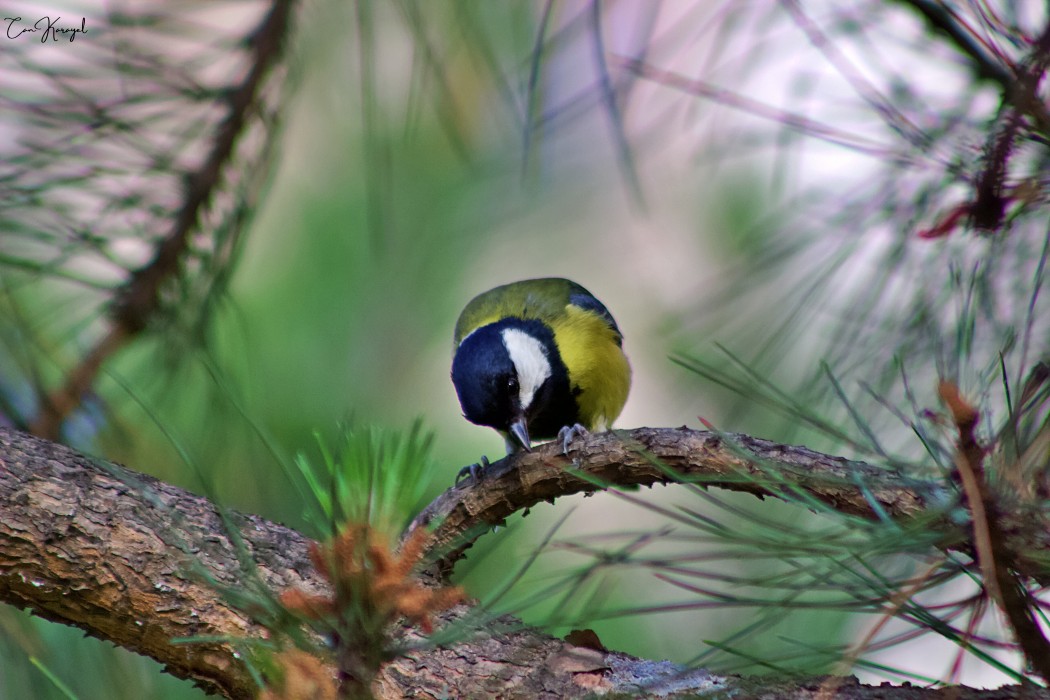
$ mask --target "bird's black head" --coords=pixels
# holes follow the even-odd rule
[[[478,329],[467,337],[456,351],[452,367],[452,379],[465,417],[471,422],[506,431],[516,414],[520,413],[518,377],[516,368],[503,342],[498,324],[492,324]]]
[[[465,417],[473,423],[494,428],[506,435],[513,435],[527,448],[528,432],[535,437],[552,437],[562,425],[571,425],[575,422],[576,404],[569,390],[567,373],[556,348],[552,331],[540,321],[507,318],[475,330],[464,339],[455,352],[452,369],[452,379]]]

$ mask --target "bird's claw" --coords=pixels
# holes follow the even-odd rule
[[[470,485],[474,485],[480,482],[485,470],[491,465],[486,455],[482,456],[478,462],[463,467],[458,473],[453,486],[458,486],[468,475],[470,478]]]
[[[571,445],[572,441],[578,437],[586,437],[590,432],[582,425],[578,423],[571,426],[565,426],[560,429],[557,438],[558,441],[562,447],[562,454],[567,456]]]

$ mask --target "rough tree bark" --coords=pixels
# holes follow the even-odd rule
[[[209,691],[236,698],[252,697],[257,689],[231,645],[222,643],[170,644],[171,638],[260,636],[266,633],[219,590],[243,588],[260,583],[276,593],[292,585],[319,592],[324,584],[307,559],[307,537],[261,517],[218,511],[208,500],[120,466],[86,457],[65,447],[17,432],[0,428],[0,600],[154,658],[176,676],[192,679]],[[596,691],[646,696],[721,691],[740,697],[851,697],[910,698],[938,696],[938,690],[862,686],[851,678],[785,679],[742,679],[680,669],[671,664],[575,646],[502,617],[486,626],[486,632],[448,648],[420,651],[390,664],[375,685],[376,697],[580,697]],[[912,518],[946,497],[938,488],[889,474],[868,465],[742,436],[723,436],[686,430],[640,429],[619,434],[594,435],[573,444],[581,471],[614,485],[643,484],[674,480],[637,451],[638,446],[689,478],[704,477],[707,484],[763,493],[761,485],[738,479],[741,469],[755,477],[776,465],[779,476],[845,511],[860,514],[872,512],[856,475],[890,515]],[[546,447],[500,462],[477,487],[451,489],[421,514],[415,525],[443,517],[437,531],[440,543],[469,542],[477,524],[496,522],[531,503],[597,487],[564,468],[573,464]],[[1026,532],[1022,521],[1006,527],[1033,562],[1047,551],[1045,532]],[[1005,698],[1023,695],[1020,688],[980,691],[953,687],[952,698]],[[945,524],[945,547],[965,547],[965,538]],[[471,607],[463,604],[446,615],[445,622],[471,614]],[[771,480],[764,492],[775,496],[782,485]],[[1045,691],[1025,689],[1026,697],[1050,697]]]

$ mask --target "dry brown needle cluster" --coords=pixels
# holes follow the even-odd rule
[[[288,589],[279,597],[283,606],[300,618],[310,620],[331,645],[325,653],[335,665],[334,669],[315,657],[294,650],[281,652],[276,658],[278,677],[263,696],[268,700],[297,700],[301,698],[372,698],[371,683],[382,666],[400,653],[395,638],[394,623],[403,618],[429,634],[433,629],[432,616],[463,600],[463,592],[455,587],[429,588],[420,584],[414,575],[433,537],[423,528],[407,538],[399,552],[392,546],[393,539],[367,524],[348,524],[337,537],[324,544],[312,543],[310,550],[311,560],[332,591],[328,594],[316,594],[297,589]]]
[[[385,625],[403,617],[429,634],[433,628],[431,616],[463,600],[463,592],[459,587],[429,588],[420,585],[413,574],[421,561],[431,537],[425,529],[415,530],[403,544],[400,552],[395,552],[390,543],[392,539],[365,524],[348,525],[343,532],[325,544],[313,543],[310,554],[313,564],[332,587],[332,595],[313,595],[295,588],[282,593],[281,600],[286,608],[311,619],[322,619],[329,616],[337,617],[349,607],[374,612]]]
[[[329,668],[317,657],[299,649],[288,649],[277,654],[274,660],[282,676],[259,694],[258,700],[337,700],[339,693],[335,679]]]

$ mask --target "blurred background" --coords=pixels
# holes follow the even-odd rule
[[[604,301],[623,330],[635,380],[618,427],[712,425],[935,477],[950,463],[951,430],[938,420],[935,377],[951,376],[982,409],[988,436],[1010,408],[1003,387],[1022,380],[1048,347],[1043,301],[1045,149],[1038,139],[1019,140],[1007,177],[1019,193],[993,236],[949,219],[972,196],[1010,74],[1047,20],[1043,6],[979,2],[646,2],[311,2],[291,4],[284,51],[268,56],[251,37],[273,6],[261,2],[71,3],[55,0],[46,13],[89,30],[70,41],[17,33],[43,14],[40,3],[14,4],[0,63],[0,194],[0,420],[17,428],[39,427],[43,398],[63,385],[130,307],[120,290],[157,255],[222,134],[237,88],[264,58],[272,63],[181,253],[137,334],[111,353],[61,426],[61,440],[245,510],[304,529],[304,505],[260,432],[286,457],[315,450],[315,432],[333,442],[346,422],[406,431],[417,417],[435,434],[434,465],[420,507],[450,485],[461,466],[503,452],[500,436],[463,421],[449,378],[452,327],[469,298],[497,284],[538,276],[571,277]],[[932,565],[921,536],[893,551],[868,551],[850,524],[795,504],[661,487],[632,500],[611,494],[563,499],[482,538],[458,572],[469,593],[484,600],[515,572],[515,587],[492,604],[560,634],[586,624],[612,649],[737,672],[849,670],[868,680],[925,680],[997,685],[1021,673],[994,617],[977,611],[972,581],[933,576],[914,605],[948,611],[953,632],[919,633],[918,612],[868,637],[895,585]],[[188,684],[161,676],[153,663],[5,608],[0,611],[0,697],[109,697],[200,697]],[[850,545],[880,575],[844,585],[833,577]],[[668,580],[666,562],[688,562],[704,584],[699,592]],[[623,566],[594,568],[596,558],[628,547]],[[517,570],[553,531],[553,543],[520,577]],[[981,654],[963,650],[966,631],[990,641]],[[560,580],[564,596],[529,597]],[[802,542],[825,542],[836,554],[799,549]]]

